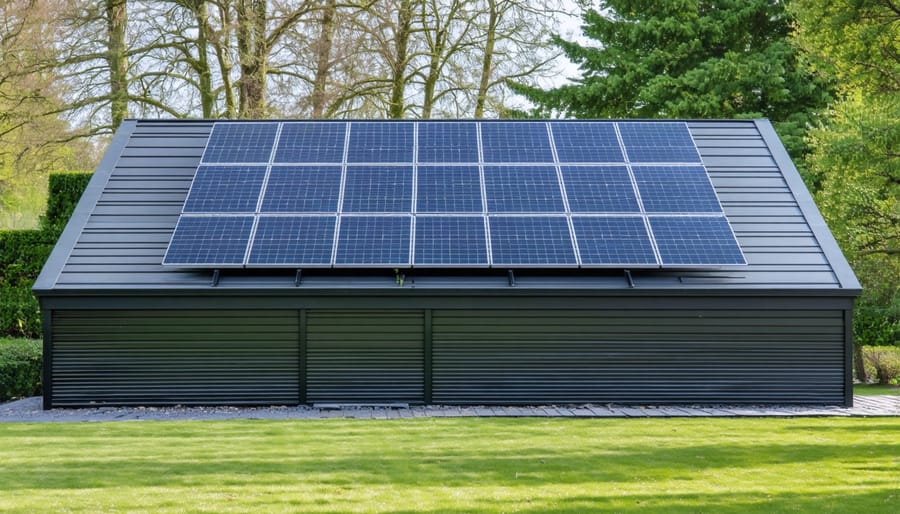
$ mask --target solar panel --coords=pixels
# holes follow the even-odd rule
[[[642,216],[575,216],[572,220],[579,248],[582,265],[626,265],[635,266],[656,265],[657,260]]]
[[[274,163],[341,163],[343,159],[346,129],[346,123],[329,122],[291,122],[283,124],[276,151]]]
[[[495,213],[564,213],[565,211],[556,168],[552,166],[484,166],[484,174],[488,212]]]
[[[736,265],[747,264],[725,216],[650,216],[649,221],[663,266],[680,265]]]
[[[641,212],[628,170],[625,166],[565,166],[561,168],[569,206],[572,213],[590,213]]]
[[[486,268],[488,261],[484,220],[483,216],[457,217],[442,216],[438,217],[418,216],[415,222],[414,265],[423,265],[434,266],[438,265],[459,266],[479,265]]]
[[[618,125],[629,161],[633,163],[657,163],[661,162],[700,163],[701,159],[686,124],[682,122],[620,122]]]
[[[413,170],[411,166],[347,166],[342,212],[363,213],[367,212],[380,213],[410,213],[412,206],[412,192]]]
[[[347,161],[351,163],[413,163],[413,141],[414,125],[410,123],[386,122],[353,122],[350,126],[350,137]]]
[[[272,166],[260,212],[271,213],[337,212],[342,170],[340,166]]]
[[[477,124],[473,122],[419,122],[418,127],[418,163],[475,163],[479,162],[478,151],[478,145]]]
[[[484,163],[554,163],[549,137],[545,122],[494,122],[481,124],[481,131]]]
[[[475,166],[418,166],[417,174],[416,213],[470,213],[483,211],[479,169]]]
[[[332,216],[260,216],[249,256],[248,264],[273,265],[288,265],[294,267],[330,266],[333,251],[336,218]]]
[[[319,267],[635,267],[722,266],[745,262],[685,122],[544,121],[357,121],[221,122],[214,125],[163,263],[172,266]]]
[[[623,154],[618,140],[614,123],[608,122],[550,122],[552,132],[559,162],[566,163],[587,163],[624,162]]]
[[[183,207],[183,213],[255,213],[266,172],[266,166],[210,166],[200,165],[196,173],[190,191]]]
[[[548,266],[576,266],[577,262],[567,221],[564,216],[490,216],[489,221],[491,248],[494,266],[508,266],[512,267],[527,266],[539,267]]]
[[[239,266],[243,264],[254,221],[254,216],[190,216],[182,215],[179,219],[163,261],[166,265],[198,265],[222,267],[227,266]]]
[[[278,128],[279,123],[235,122],[219,122],[214,125],[208,140],[206,148],[201,159],[201,163],[269,163]]]
[[[716,213],[723,212],[705,168],[697,166],[635,166],[632,168],[645,210],[649,213]]]
[[[353,266],[373,266],[408,267],[410,263],[410,240],[411,220],[410,216],[345,216],[340,218],[340,225],[335,264]]]

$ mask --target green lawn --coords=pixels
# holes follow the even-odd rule
[[[179,512],[555,512],[576,513],[600,510],[624,512],[896,512],[900,497],[900,418],[704,419],[429,419],[380,421],[358,420],[0,424],[0,511]]]
[[[861,395],[889,395],[900,396],[900,386],[869,384],[856,384],[854,387],[854,394]]]

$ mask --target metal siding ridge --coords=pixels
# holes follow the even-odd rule
[[[861,292],[861,286],[815,203],[770,121],[766,119],[754,120],[756,126],[770,150],[773,158],[780,169],[808,224],[826,256],[841,287],[857,297]]]

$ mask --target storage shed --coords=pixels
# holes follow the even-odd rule
[[[417,266],[411,239],[407,265],[365,266],[365,260],[341,259],[337,234],[320,265],[272,265],[275,252],[256,259],[248,248],[237,261],[215,265],[178,260],[173,233],[189,244],[194,233],[186,230],[187,199],[204,156],[210,156],[213,121],[129,120],[122,124],[34,287],[42,308],[44,339],[44,408],[110,405],[365,403],[516,404],[567,403],[688,403],[851,404],[852,305],[861,288],[768,120],[679,122],[687,128],[742,255],[740,265],[697,265],[668,263],[652,233],[656,219],[642,210],[634,216],[651,231],[651,265],[588,260],[586,241],[571,221],[572,266],[543,265],[501,258],[498,240],[486,265]],[[480,138],[472,165],[480,174],[486,214],[470,218],[488,225],[502,217],[489,213],[490,183],[485,186],[486,152]],[[240,137],[219,140],[222,162],[240,161],[247,145]],[[546,167],[564,183],[563,147],[555,145]],[[350,135],[336,159],[343,203]],[[379,131],[404,126],[421,139],[421,121],[384,122]],[[423,185],[415,155],[424,147],[416,142],[412,159],[412,192]],[[576,183],[571,181],[562,220],[573,217]],[[496,121],[471,122],[484,142]],[[276,152],[261,157],[268,183]],[[367,160],[377,161],[389,149],[373,147]],[[256,238],[260,199],[248,230]],[[622,161],[633,183],[637,179],[633,164]],[[292,122],[272,122],[278,136]],[[397,219],[417,218],[414,208]]]

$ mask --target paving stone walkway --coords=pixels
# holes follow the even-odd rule
[[[823,406],[719,405],[638,406],[610,405],[559,405],[495,407],[487,406],[450,406],[440,405],[418,406],[393,405],[387,406],[320,405],[312,406],[230,407],[107,407],[42,410],[40,397],[36,397],[0,404],[0,422],[85,422],[151,420],[217,420],[240,419],[312,419],[335,418],[362,419],[388,419],[434,417],[551,417],[598,418],[695,417],[729,417],[900,416],[900,396],[854,396],[854,407]]]

